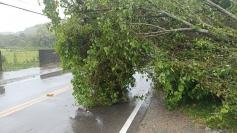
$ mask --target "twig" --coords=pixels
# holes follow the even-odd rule
[[[163,30],[167,30],[163,28],[162,27],[150,24],[144,23],[129,23],[132,25],[143,25],[155,27]]]

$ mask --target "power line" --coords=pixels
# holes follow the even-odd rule
[[[24,3],[35,7],[39,7],[36,5],[34,5],[27,2],[20,0],[16,0],[18,1],[22,3]]]
[[[7,6],[8,6],[22,10],[33,13],[44,16],[48,17],[47,16],[41,13],[40,13],[30,10],[23,8],[12,5],[6,3],[0,2],[0,4]],[[60,19],[65,21],[67,20],[65,19]]]
[[[45,15],[41,13],[40,13],[30,10],[23,8],[15,6],[1,2],[0,3],[0,4],[11,7],[15,8],[29,12],[34,13],[40,15],[45,16],[47,15]]]
[[[16,1],[22,4],[26,5],[30,5],[30,6],[35,8],[40,9],[39,6],[40,5],[31,4],[27,2],[20,0],[13,0]]]

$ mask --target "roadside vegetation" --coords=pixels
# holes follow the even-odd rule
[[[237,125],[236,127],[237,119],[237,114],[233,112],[228,113],[221,115],[223,114],[220,114],[222,106],[222,104],[220,101],[218,102],[207,100],[203,100],[205,101],[191,101],[181,105],[179,109],[183,114],[189,116],[192,120],[193,123],[198,122],[204,123],[208,125],[211,128],[215,130],[220,130],[220,129],[231,132],[237,132]],[[202,128],[200,127],[195,127],[198,128]]]
[[[39,57],[38,50],[41,49],[54,49],[55,47],[54,42],[55,44],[56,39],[53,33],[50,33],[47,29],[45,24],[41,25],[37,25],[32,27],[27,28],[23,31],[22,31],[15,33],[0,33],[0,49],[2,57],[2,67],[3,71],[9,71],[22,69],[34,67],[38,67],[39,65]]]
[[[195,103],[193,110],[189,110],[190,106],[185,106],[184,112],[193,116],[200,110],[205,109],[208,104],[211,111],[206,111],[201,119],[211,127],[217,128],[226,127],[232,130],[237,131],[234,126],[237,122],[234,118],[237,114],[237,9],[237,1],[233,0],[136,0],[115,0],[111,1],[105,0],[78,0],[74,1],[70,0],[44,0],[45,8],[44,12],[53,22],[47,25],[49,29],[54,32],[58,40],[56,44],[57,50],[61,57],[64,70],[72,69],[74,77],[72,81],[74,91],[73,95],[80,105],[91,107],[98,105],[109,105],[121,101],[126,101],[127,86],[134,86],[135,80],[132,75],[136,72],[143,73],[148,73],[155,86],[154,89],[164,92],[165,106],[170,110],[181,108],[185,105],[191,105],[190,101]],[[60,7],[63,7],[64,12],[68,18],[65,22],[59,18],[58,13]],[[216,111],[219,115],[208,115],[212,111]],[[151,73],[145,68],[152,68],[153,72]],[[206,98],[211,102],[205,103]]]
[[[33,51],[28,50],[12,49],[0,49],[2,56],[2,63],[3,71],[9,71],[23,69],[28,68],[35,67],[39,66],[39,55],[37,50],[31,50]]]

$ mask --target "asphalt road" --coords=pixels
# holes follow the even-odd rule
[[[5,85],[0,87],[0,133],[116,133],[120,131],[128,119],[134,111],[134,109],[140,101],[131,101],[124,103],[118,103],[111,106],[99,106],[89,109],[85,109],[84,107],[75,105],[75,101],[72,92],[70,81],[72,78],[71,72],[66,74],[54,77],[41,79],[40,76],[22,81]],[[143,102],[131,124],[128,129],[127,133],[134,133],[138,132],[138,127],[145,114],[150,101],[149,98]],[[141,78],[141,75],[138,74],[134,75],[137,80],[137,86],[132,88],[129,94],[130,98],[135,95],[143,95],[150,87],[150,82],[146,82],[146,80]],[[50,93],[55,94],[51,97],[45,96]]]

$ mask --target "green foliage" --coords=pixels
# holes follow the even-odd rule
[[[116,102],[126,100],[127,87],[129,84],[134,85],[135,82],[132,76],[136,71],[142,71],[142,69],[151,56],[153,50],[150,44],[145,42],[141,42],[134,36],[130,33],[128,28],[125,24],[125,19],[119,15],[115,16],[113,12],[103,15],[108,17],[102,17],[85,25],[78,25],[80,19],[76,16],[70,19],[62,25],[62,31],[60,34],[60,38],[57,44],[57,51],[61,56],[64,69],[73,69],[74,78],[72,81],[74,88],[74,95],[80,104],[91,107],[92,106],[100,104],[104,104],[109,105]]]
[[[164,92],[165,104],[168,109],[172,110],[177,108],[180,104],[184,104],[190,101],[194,101],[198,103],[204,101],[208,96],[210,101],[214,101],[217,99],[221,101],[222,105],[218,110],[220,110],[218,116],[211,116],[205,119],[209,123],[218,123],[218,127],[226,125],[222,118],[230,113],[232,114],[237,112],[236,103],[237,105],[237,95],[236,91],[237,79],[237,75],[236,70],[237,66],[236,61],[236,53],[229,49],[236,49],[236,45],[232,44],[226,44],[224,49],[222,44],[221,45],[208,39],[208,40],[202,38],[192,41],[192,40],[187,43],[191,44],[187,47],[187,45],[182,48],[179,48],[179,56],[173,56],[173,59],[169,58],[174,49],[170,47],[169,52],[158,53],[159,58],[155,61],[153,65],[153,69],[156,74],[153,79],[155,84],[155,88],[159,90]]]
[[[231,101],[234,101],[236,95],[235,91],[235,87],[237,82],[235,70],[236,66],[236,62],[230,62],[235,59],[235,52],[231,52],[227,49],[223,49],[218,44],[214,44],[207,40],[201,39],[188,43],[192,43],[192,45],[188,46],[190,50],[184,49],[179,48],[179,56],[177,56],[172,59],[167,58],[171,52],[167,52],[164,54],[159,53],[159,57],[154,65],[154,71],[160,75],[156,75],[154,82],[157,84],[157,88],[165,91],[165,96],[167,105],[171,110],[177,107],[180,100],[185,99],[192,98],[190,99],[200,100],[211,93],[212,93],[223,99],[223,100],[232,99]],[[234,103],[230,103],[235,105],[237,101]],[[172,48],[169,50],[173,52]]]
[[[237,39],[236,41],[237,31],[237,4],[231,1],[189,0],[142,0],[138,1],[130,0],[121,0],[115,1],[99,0],[95,1],[91,0],[77,1],[77,2],[65,0],[57,1],[49,0],[45,0],[45,8],[44,13],[52,20],[52,24],[48,25],[49,29],[54,31],[58,40],[57,45],[57,51],[61,56],[64,69],[72,69],[74,77],[72,81],[74,88],[74,95],[79,104],[91,107],[100,104],[104,104],[109,105],[116,102],[125,100],[126,94],[126,86],[135,84],[132,76],[136,71],[140,72],[144,72],[146,68],[153,68],[154,72],[150,74],[156,89],[164,92],[165,104],[170,110],[175,109],[181,104],[191,100],[200,101],[213,96],[218,98],[222,103],[220,115],[236,112],[237,97],[236,88],[237,79],[236,74],[237,65],[236,61]],[[64,13],[68,18],[65,22],[60,20],[58,13],[60,7],[63,7]],[[220,119],[216,117],[210,117],[211,121]]]
[[[208,98],[204,99],[198,103],[195,103],[198,101],[190,101],[185,104],[182,104],[180,108],[181,111],[185,114],[189,116],[193,119],[197,120],[202,123],[204,122],[208,124],[209,127],[216,129],[224,129],[224,131],[227,130],[230,132],[235,132],[237,131],[236,122],[237,119],[236,118],[237,114],[232,112],[232,113],[225,114],[221,114],[222,105],[221,103],[217,101],[213,101],[212,99],[206,99]]]

